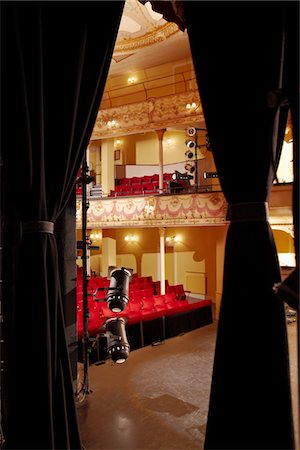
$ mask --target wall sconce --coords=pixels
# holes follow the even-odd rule
[[[128,79],[128,83],[130,84],[134,84],[136,82],[136,78],[132,76],[133,77],[129,77]]]
[[[115,128],[117,125],[117,123],[115,119],[113,119],[107,122],[108,129],[109,128]]]
[[[197,104],[194,102],[190,103],[187,103],[186,105],[186,109],[190,110],[191,111],[195,111],[197,108]]]
[[[91,230],[91,234],[90,232],[89,238],[93,241],[98,241],[102,239],[102,233],[98,230]]]
[[[180,242],[180,240],[179,236],[175,235],[176,236],[168,236],[165,238],[166,244],[166,245],[171,246],[179,242]]]
[[[120,147],[122,143],[120,139],[116,139],[114,143],[114,145],[116,148],[120,148]]]
[[[137,241],[137,237],[135,235],[129,234],[131,235],[126,235],[124,238],[125,241],[129,242],[133,242]]]

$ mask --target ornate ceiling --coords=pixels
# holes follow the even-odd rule
[[[168,22],[162,18],[162,15],[153,11],[149,1],[144,5],[137,0],[126,0],[116,42],[109,74],[111,76],[119,75],[130,70],[138,70],[172,61],[191,57],[188,37],[186,32],[182,32],[175,23]]]

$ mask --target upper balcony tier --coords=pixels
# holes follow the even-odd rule
[[[176,195],[162,194],[107,198],[98,198],[88,197],[89,207],[87,211],[87,228],[157,227],[188,226],[213,226],[226,224],[227,203],[222,191],[209,191],[211,192],[189,193]],[[292,227],[292,183],[274,185],[270,194],[269,203],[270,223],[274,225]],[[82,227],[81,198],[77,196],[76,207],[76,224],[78,229]]]

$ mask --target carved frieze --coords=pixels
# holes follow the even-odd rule
[[[198,91],[194,90],[178,94],[155,98],[149,98],[145,101],[106,109],[99,110],[91,139],[91,140],[108,138],[128,134],[150,131],[178,124],[190,126],[194,121],[204,121],[204,117]],[[191,111],[186,108],[186,104],[195,102],[200,106],[195,110]],[[109,128],[108,123],[114,121],[114,126]]]
[[[89,206],[87,213],[87,224],[88,228],[104,228],[129,227],[174,226],[178,225],[185,226],[218,225],[226,223],[227,203],[222,192],[212,192],[214,193],[196,194],[191,194],[172,196],[164,195],[162,196],[109,198],[105,199],[90,199]],[[78,198],[76,219],[78,228],[81,228],[81,201]]]

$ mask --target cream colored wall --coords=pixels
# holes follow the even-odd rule
[[[152,275],[153,281],[156,281],[160,279],[159,273],[158,260],[158,253],[146,253],[142,255],[141,262],[141,276],[145,276]]]
[[[159,164],[159,143],[157,134],[154,132],[152,133],[148,133],[144,135],[138,135],[136,139],[136,165],[143,164]]]
[[[276,248],[278,253],[290,253],[290,252],[294,253],[294,239],[291,235],[286,232],[282,230],[273,230],[273,232]]]
[[[131,254],[124,254],[120,255],[117,255],[116,260],[116,265],[119,267],[124,267],[129,269],[133,269],[133,273],[136,273],[137,269],[137,267],[135,255]]]
[[[165,131],[163,138],[163,160],[164,164],[171,164],[179,162],[185,161],[185,152],[187,148],[185,144],[185,140],[187,139],[186,133],[185,131],[179,132],[181,131]],[[170,143],[167,142],[170,138]]]
[[[93,272],[98,276],[101,274],[101,265],[102,255],[98,254],[96,255],[94,255],[90,256],[90,267]]]
[[[116,266],[116,243],[115,239],[112,239],[108,237],[102,239],[102,260],[101,275],[103,276],[107,276],[108,272],[108,267],[111,266]]]
[[[223,267],[224,252],[222,249],[225,244],[225,235],[226,227],[179,227],[177,228],[166,228],[166,236],[171,236],[178,235],[181,241],[176,244],[175,260],[172,248],[166,248],[165,258],[166,262],[166,267],[165,278],[168,279],[170,284],[183,284],[188,291],[189,285],[194,288],[195,281],[200,286],[198,291],[203,292],[203,278],[205,273],[206,279],[207,295],[215,299],[217,295],[221,298],[222,293]],[[138,228],[126,229],[102,229],[103,237],[109,237],[116,242],[116,253],[118,260],[130,265],[132,261],[136,260],[136,272],[140,275],[151,275],[155,281],[160,279],[159,270],[159,233],[157,228],[150,228],[146,229]],[[136,241],[132,243],[124,241],[124,237],[128,234],[132,234],[136,236]],[[127,256],[132,254],[132,260]],[[126,260],[121,259],[125,254]]]
[[[177,284],[175,283],[175,279],[174,268],[175,270],[174,261],[174,254],[172,253],[166,253],[165,256],[165,279],[168,280],[169,284],[172,285]]]
[[[195,261],[194,258],[195,251],[191,251],[189,252],[176,252],[175,256],[176,260],[175,273],[176,284],[182,284],[186,290],[190,290],[195,293],[203,294],[207,294],[206,281],[206,272],[205,259],[201,261]]]
[[[160,281],[160,257],[159,253],[147,253],[142,256],[141,267],[141,276],[145,276],[152,275],[153,281]],[[165,256],[165,277],[169,282],[169,284],[174,284],[174,268],[173,255],[166,253]]]

